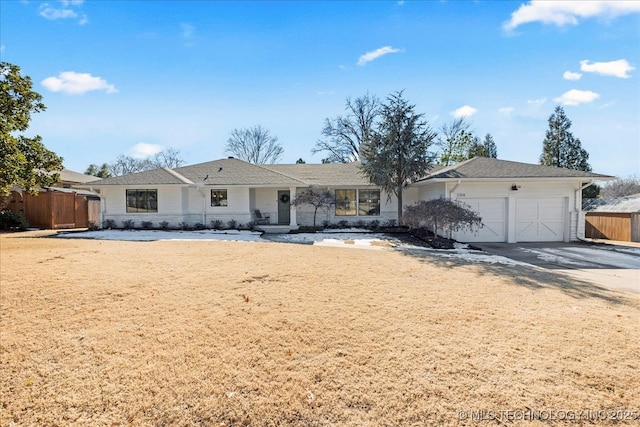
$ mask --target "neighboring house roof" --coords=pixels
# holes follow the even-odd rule
[[[59,175],[59,181],[66,183],[86,183],[96,181],[101,179],[95,176],[80,173],[66,169],[62,169],[64,170],[57,172]]]
[[[447,167],[436,169],[420,181],[439,179],[510,179],[533,178],[583,178],[601,180],[607,180],[614,179],[615,177],[588,172],[548,166],[539,165],[482,157],[476,157]]]
[[[640,195],[633,195],[625,197],[615,198],[587,199],[583,199],[583,210],[591,212],[631,213],[640,212]]]

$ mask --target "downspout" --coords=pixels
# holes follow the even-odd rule
[[[202,192],[203,186],[200,184],[196,184],[195,187],[202,196],[203,203],[202,204],[202,210],[201,214],[202,220],[202,224],[206,225],[206,192]]]
[[[576,238],[581,241],[586,242],[590,242],[585,238],[578,236],[578,231],[580,216],[581,211],[582,213],[582,191],[596,182],[592,179],[587,183],[583,185],[578,189],[576,190],[575,201],[576,208],[578,217],[578,220],[576,224]],[[581,201],[578,204],[578,198]]]

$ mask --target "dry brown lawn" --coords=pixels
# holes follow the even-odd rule
[[[369,250],[272,243],[222,242],[129,242],[23,237],[29,234],[0,234],[0,401],[0,426],[215,426],[222,425],[281,426],[564,425],[566,420],[508,421],[461,419],[476,411],[532,411],[533,416],[562,418],[572,416],[559,411],[610,411],[590,413],[592,420],[578,419],[570,425],[637,425],[633,413],[640,411],[640,295],[616,292],[539,270],[493,265],[473,265],[389,249]],[[611,419],[616,413],[628,419],[622,423]],[[511,417],[523,417],[525,413],[514,412]]]

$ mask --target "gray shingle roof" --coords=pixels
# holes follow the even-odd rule
[[[295,178],[304,182],[308,185],[327,186],[361,186],[370,185],[368,180],[360,173],[359,165],[358,161],[353,163],[310,164],[277,164],[265,166],[270,169]]]
[[[608,180],[615,177],[589,172],[546,166],[489,158],[480,157],[476,157],[451,166],[435,170],[421,181],[433,179],[462,179],[466,178],[485,179],[498,179],[503,178],[507,179],[526,178],[577,178],[600,179]]]
[[[306,187],[310,185],[325,186],[365,186],[371,184],[360,172],[359,163],[335,164],[291,164],[255,165],[238,159],[228,158],[172,169],[158,169],[116,177],[108,178],[91,183],[95,187],[106,185],[146,185],[203,183],[207,185],[276,186]],[[612,179],[614,177],[587,172],[494,159],[478,157],[451,166],[445,167],[435,165],[429,175],[420,181],[424,182],[431,179],[449,179],[552,178]]]
[[[186,184],[188,183],[170,170],[162,168],[152,170],[129,174],[116,177],[107,178],[97,181],[91,183],[92,186],[98,187],[104,185],[150,185],[173,184]]]
[[[177,172],[195,183],[203,183],[207,185],[267,185],[300,186],[306,185],[306,183],[294,177],[289,176],[270,169],[270,165],[256,165],[234,158],[229,158],[173,169]]]
[[[62,169],[64,170],[58,172],[59,174],[59,182],[80,183],[84,183],[96,181],[101,178],[84,174],[66,169]]]

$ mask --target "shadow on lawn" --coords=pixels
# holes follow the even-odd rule
[[[590,298],[599,299],[614,304],[637,305],[636,301],[626,297],[623,293],[560,273],[534,266],[501,264],[497,263],[493,264],[484,262],[478,262],[474,265],[480,267],[478,273],[482,275],[496,275],[509,278],[513,284],[534,290],[551,289],[556,289],[574,298]],[[454,270],[460,267],[466,267],[470,265],[470,261],[446,254],[446,251],[433,252],[421,249],[399,248],[398,250],[407,255],[429,264]],[[484,252],[477,251],[477,255],[490,255]]]

